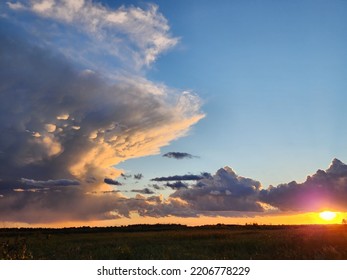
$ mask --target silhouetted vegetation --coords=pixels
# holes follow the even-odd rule
[[[93,227],[68,228],[60,229],[34,229],[30,228],[10,229],[0,229],[0,259],[347,259],[347,231],[345,225],[309,225],[305,226],[271,225],[265,225],[251,224],[243,226],[239,225],[226,225],[222,224],[193,227],[173,224],[169,225],[163,224],[155,225],[135,225],[120,227],[107,227],[103,228]]]
[[[0,255],[0,259],[15,260],[19,260],[32,259],[32,256],[30,252],[27,248],[27,243],[25,239],[19,239],[18,237],[14,238],[11,238],[11,240],[7,240],[2,242],[0,248],[1,248]]]

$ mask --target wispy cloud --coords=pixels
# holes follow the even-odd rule
[[[143,194],[154,194],[154,191],[153,191],[148,188],[143,188],[145,189],[134,189],[130,191]]]
[[[138,174],[134,174],[134,179],[139,180],[141,180],[143,178],[143,174],[139,173]]]
[[[25,7],[22,3],[18,2],[6,2],[6,3],[10,9],[14,10],[18,10],[25,9]]]
[[[98,43],[103,50],[121,59],[127,58],[126,64],[130,62],[137,68],[148,66],[154,62],[160,54],[176,45],[179,39],[170,35],[170,27],[167,20],[158,10],[158,6],[148,3],[144,9],[132,6],[128,7],[122,6],[116,9],[112,9],[95,2],[88,0],[33,0],[27,1],[7,2],[10,9],[16,10],[29,11],[43,18],[60,22],[82,32],[88,36],[94,43]]]
[[[160,186],[157,184],[150,184],[149,187],[151,187],[157,190],[161,190],[166,189],[164,187]]]
[[[203,177],[202,175],[198,175],[188,174],[186,175],[177,175],[165,177],[157,177],[150,180],[153,181],[160,182],[171,181],[194,181],[202,179]]]
[[[80,185],[80,182],[76,180],[65,179],[53,180],[39,181],[31,179],[21,178],[20,182],[28,186],[42,187],[46,187],[65,186],[73,186]]]
[[[164,157],[178,159],[188,159],[197,158],[197,156],[194,156],[188,153],[180,152],[169,152],[167,153],[166,153],[162,156]]]
[[[123,173],[121,173],[120,175],[124,180],[128,180],[126,179],[131,178],[131,175],[127,175]]]
[[[128,159],[160,153],[160,148],[185,135],[194,124],[205,116],[201,111],[201,99],[195,94],[188,91],[181,92],[166,85],[148,80],[144,72],[160,55],[177,44],[178,38],[171,35],[169,24],[156,5],[149,4],[144,8],[122,6],[114,10],[92,1],[74,0],[34,0],[30,1],[9,1],[4,5],[9,13],[0,19],[0,70],[0,114],[0,199],[0,220],[31,222],[112,219],[136,215],[157,217],[172,216],[184,217],[213,216],[238,216],[290,211],[320,211],[322,207],[340,210],[347,210],[347,166],[338,160],[334,160],[331,166],[325,171],[320,170],[302,183],[291,182],[264,190],[259,181],[237,175],[230,167],[221,168],[213,175],[207,173],[178,175],[153,178],[152,182],[161,182],[162,186],[156,185],[132,190],[137,197],[129,197],[107,185],[118,185],[117,177],[122,175],[116,164]],[[189,153],[169,152],[164,157],[179,159],[195,157]],[[170,196],[154,195],[153,189],[160,191],[165,186],[173,189]],[[142,180],[142,174],[134,174],[133,179]]]

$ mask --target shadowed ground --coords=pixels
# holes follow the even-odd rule
[[[244,259],[347,259],[347,225],[277,226],[267,226],[251,225],[245,226],[223,225],[196,227],[189,227],[178,225],[137,225],[125,227],[93,228],[86,227],[80,228],[58,229],[0,229],[0,259],[142,259]]]

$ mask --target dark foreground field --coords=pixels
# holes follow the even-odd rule
[[[55,229],[0,229],[0,259],[135,259],[251,259],[347,259],[347,225],[334,225],[324,226],[320,225],[304,226],[230,226],[224,225],[197,227],[188,227],[177,225],[136,225],[138,226],[103,228],[90,228],[86,227],[54,230]]]

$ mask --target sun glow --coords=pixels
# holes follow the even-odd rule
[[[326,221],[331,221],[336,218],[337,214],[336,212],[326,211],[322,211],[324,212],[319,213],[320,218]]]

